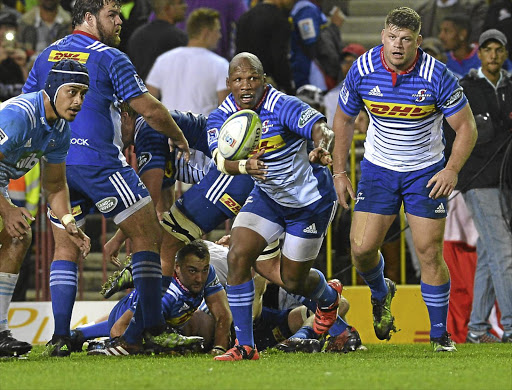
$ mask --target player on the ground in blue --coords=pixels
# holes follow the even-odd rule
[[[232,91],[219,108],[210,114],[208,121],[209,145],[219,170],[232,174],[249,173],[255,180],[255,186],[236,219],[233,226],[228,262],[229,267],[227,293],[233,315],[238,344],[222,356],[217,356],[216,360],[257,360],[259,356],[254,344],[252,321],[252,307],[254,296],[254,285],[250,271],[257,258],[267,245],[275,241],[284,233],[280,270],[282,281],[287,290],[307,297],[318,303],[314,327],[317,334],[326,333],[336,320],[339,297],[342,287],[338,280],[327,283],[322,273],[311,268],[320,248],[326,231],[336,208],[336,196],[329,170],[322,166],[331,162],[329,150],[333,134],[326,124],[324,116],[297,98],[283,94],[266,83],[262,65],[257,57],[249,53],[240,53],[234,57],[230,64],[227,85]],[[258,152],[251,159],[240,161],[226,161],[218,152],[217,145],[218,131],[229,116],[240,109],[252,109],[258,113],[263,124],[262,135]]]
[[[181,131],[163,105],[149,93],[126,55],[114,47],[119,44],[119,34],[121,27],[119,0],[77,0],[73,8],[73,20],[74,32],[46,48],[37,58],[24,87],[24,91],[34,91],[40,89],[44,79],[44,75],[57,59],[70,57],[88,65],[90,80],[90,90],[84,102],[83,109],[71,127],[71,147],[66,163],[71,202],[78,225],[83,224],[85,216],[93,206],[106,217],[111,218],[131,240],[133,247],[134,282],[140,292],[135,317],[144,322],[145,338],[152,339],[163,331],[165,324],[161,311],[161,271],[159,251],[162,237],[155,210],[148,192],[133,169],[128,165],[122,153],[119,111],[114,104],[118,100],[127,101],[133,109],[144,117],[153,128],[169,137],[175,146],[188,158],[188,144]],[[52,356],[67,356],[70,352],[69,326],[77,288],[77,264],[80,254],[77,247],[69,239],[57,220],[52,219],[52,227],[57,244],[50,272],[52,303],[55,325],[54,335],[48,344],[47,353]],[[134,328],[128,327],[126,334],[116,340],[128,350],[139,343],[143,335]]]
[[[395,283],[383,276],[384,260],[379,250],[386,233],[403,203],[412,234],[416,251],[421,264],[421,292],[428,309],[431,325],[430,339],[435,351],[456,351],[455,347],[446,330],[446,323],[450,290],[450,275],[443,258],[443,236],[447,207],[447,198],[456,186],[458,173],[470,154],[476,140],[475,121],[464,94],[455,77],[443,64],[421,50],[421,20],[417,13],[408,7],[398,7],[388,14],[381,36],[383,45],[377,46],[358,58],[348,73],[340,93],[333,127],[336,138],[336,151],[334,155],[333,174],[340,205],[349,209],[345,198],[347,191],[356,202],[351,229],[351,249],[354,266],[371,289],[375,332],[379,339],[389,339],[395,327],[390,307],[396,288]],[[361,167],[362,176],[355,194],[345,169],[354,130],[354,121],[363,106],[369,114],[370,122],[365,143],[365,152]],[[443,115],[455,131],[456,135],[450,159],[445,163],[442,125]]]
[[[21,177],[43,159],[42,172],[42,186],[51,207],[64,228],[63,232],[84,256],[88,254],[90,247],[90,240],[78,227],[71,213],[66,175],[65,161],[70,142],[70,130],[68,122],[73,121],[81,109],[89,84],[89,76],[86,66],[72,60],[63,60],[54,64],[47,76],[44,89],[38,92],[20,95],[3,103],[0,113],[0,347],[0,356],[16,356],[29,352],[32,346],[28,343],[14,339],[8,327],[8,310],[21,265],[32,239],[31,228],[27,221],[34,219],[26,208],[14,206],[9,199],[7,188],[10,179],[16,179]]]

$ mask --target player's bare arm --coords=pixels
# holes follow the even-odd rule
[[[451,154],[445,168],[432,177],[427,184],[428,188],[433,186],[429,196],[434,199],[442,197],[448,197],[455,188],[458,180],[458,174],[473,150],[477,137],[477,131],[475,121],[469,103],[465,107],[455,114],[447,118],[448,123],[456,133],[456,137],[454,141]]]
[[[79,248],[85,259],[90,250],[90,239],[81,229],[76,226],[76,222],[71,213],[71,209],[69,197],[69,191],[66,179],[66,167],[65,162],[57,164],[51,164],[43,161],[42,170],[42,187],[48,200],[48,202],[53,212],[61,222],[73,242]]]
[[[332,164],[332,156],[331,156],[334,146],[334,134],[331,128],[326,124],[325,120],[321,119],[314,124],[312,128],[312,138],[314,142],[315,148],[309,154],[309,158],[310,162],[314,163],[318,163],[324,165],[328,165]]]
[[[333,122],[333,128],[336,148],[333,155],[333,177],[339,204],[346,209],[350,209],[347,202],[346,193],[348,193],[352,199],[355,199],[355,193],[346,171],[346,165],[355,129],[355,117],[347,116],[338,105]]]
[[[143,116],[146,121],[152,128],[168,137],[177,149],[177,157],[179,158],[183,155],[187,163],[189,161],[190,153],[188,143],[183,133],[166,108],[154,97],[148,93],[143,94],[133,98],[129,102],[130,106],[137,112]]]
[[[232,320],[232,317],[227,298],[225,290],[222,290],[205,298],[206,303],[210,312],[215,320],[214,347],[211,353],[216,355],[215,347],[220,347],[226,350],[230,348],[230,332]],[[218,352],[222,352],[219,348]]]

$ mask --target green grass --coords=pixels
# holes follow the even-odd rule
[[[277,351],[263,352],[259,361],[217,362],[207,355],[198,355],[182,357],[158,356],[105,357],[74,354],[68,358],[44,358],[39,355],[44,348],[37,345],[26,360],[0,359],[0,390],[45,389],[101,389],[116,390],[139,389],[147,390],[154,389],[176,390],[181,389],[284,389],[288,390],[303,389],[323,390],[328,389],[426,389],[430,390],[483,389],[512,389],[512,346],[508,344],[458,345],[458,353],[433,353],[427,344],[404,345],[381,344],[368,346],[370,350],[347,354],[287,354]]]

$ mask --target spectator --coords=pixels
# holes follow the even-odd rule
[[[328,21],[326,16],[321,10],[318,0],[300,0],[294,6],[291,12],[291,16],[293,23],[293,28],[291,42],[291,65],[296,89],[306,84],[312,84],[325,91],[334,87],[337,82],[342,44],[339,30],[344,20],[344,14],[337,8],[333,8],[331,23],[328,27]],[[322,34],[321,31],[327,28]]]
[[[182,30],[176,27],[175,23],[183,20],[185,15],[186,5],[185,0],[153,0],[153,6],[156,17],[156,19],[140,27],[133,33],[128,42],[127,47],[127,53],[135,66],[138,73],[144,81],[145,80],[153,64],[158,56],[167,51],[187,44],[188,39],[186,33]]]
[[[187,30],[189,38],[188,46],[171,50],[159,56],[149,73],[146,81],[149,92],[156,97],[160,99],[167,108],[207,115],[212,111],[222,102],[229,92],[226,88],[225,82],[228,71],[228,61],[211,51],[216,48],[220,38],[220,27],[219,12],[213,9],[201,8],[194,11],[190,16],[187,23]]]
[[[477,42],[479,35],[482,30],[484,20],[487,10],[487,6],[484,0],[428,0],[418,7],[417,11],[422,20],[422,28],[421,33],[424,38],[429,37],[437,37],[441,29],[441,24],[445,17],[455,14],[463,14],[468,16],[470,20],[472,28],[469,38],[469,42]]]
[[[237,24],[236,39],[236,53],[249,52],[258,56],[261,60],[267,75],[267,81],[275,87],[289,94],[293,94],[292,79],[289,56],[291,29],[288,19],[289,12],[296,0],[267,0],[266,2],[260,3],[255,6],[241,16]]]
[[[428,37],[422,40],[421,48],[428,54],[432,56],[436,59],[446,64],[446,55],[445,55],[442,42],[437,38],[432,37]]]
[[[64,10],[60,4],[60,0],[39,0],[39,5],[33,8],[22,16],[19,28],[18,40],[21,44],[23,48],[31,54],[40,52],[49,45],[58,39],[63,37],[71,32],[71,17],[70,13]]]
[[[445,50],[447,58],[446,64],[447,68],[453,72],[459,79],[468,73],[470,69],[480,67],[480,60],[478,56],[478,45],[471,43],[469,38],[471,34],[471,22],[469,18],[462,14],[455,14],[444,18],[441,24],[439,36]]]
[[[478,233],[477,248],[477,266],[475,276],[473,303],[466,342],[477,343],[499,342],[500,340],[489,332],[491,328],[488,318],[495,301],[498,300],[504,332],[501,342],[512,342],[512,237],[510,224],[512,219],[512,194],[511,187],[504,184],[508,177],[502,173],[512,171],[512,160],[510,153],[512,138],[512,82],[508,73],[501,69],[508,55],[506,48],[507,40],[504,34],[495,29],[484,31],[480,37],[478,55],[482,64],[478,69],[473,69],[460,81],[474,114],[478,130],[477,144],[460,173],[458,187],[462,192]]]
[[[509,58],[512,62],[512,0],[495,0],[490,3],[484,24],[484,30],[494,28],[504,33],[507,38],[507,47]]]
[[[131,36],[137,28],[145,24],[149,21],[152,14],[152,5],[150,4],[150,0],[135,0],[137,1],[121,0],[122,7],[122,11],[120,15],[122,22],[123,22],[120,37],[121,41],[118,47],[121,51],[126,52],[128,43]]]
[[[186,17],[188,19],[189,15],[195,10],[202,7],[214,9],[218,11],[219,15],[221,36],[219,45],[214,51],[219,55],[230,61],[233,56],[235,51],[234,46],[234,42],[236,23],[242,14],[246,12],[248,8],[245,0],[187,0],[187,5],[188,5]],[[184,28],[183,23],[180,27]]]

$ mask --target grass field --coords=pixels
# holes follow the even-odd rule
[[[288,390],[303,389],[427,389],[431,390],[482,389],[505,390],[512,389],[512,344],[458,345],[458,353],[433,353],[427,344],[404,345],[381,344],[369,346],[369,350],[346,354],[287,354],[277,351],[263,352],[259,361],[227,362],[216,362],[208,355],[194,355],[182,357],[156,356],[108,357],[73,354],[68,358],[41,358],[42,346],[36,346],[26,360],[0,359],[0,390],[45,389],[101,389],[116,390],[139,389],[241,389],[284,389]]]

